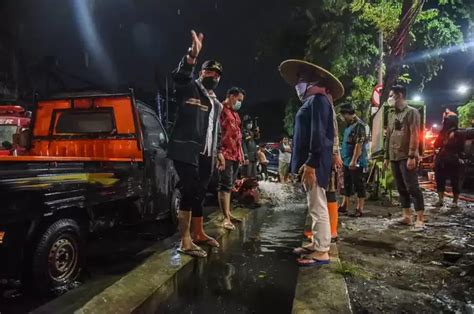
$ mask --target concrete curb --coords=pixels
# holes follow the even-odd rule
[[[336,244],[332,244],[330,249],[331,263],[327,266],[308,268],[301,267],[299,271],[298,276],[292,313],[296,314],[317,313],[352,313],[351,305],[347,287],[344,277],[335,271],[341,265]],[[310,221],[309,215],[306,221],[306,226]],[[308,242],[303,241],[303,245]]]
[[[74,309],[74,313],[139,313],[154,313],[161,302],[166,300],[177,288],[178,276],[184,275],[193,270],[194,263],[200,263],[197,259],[184,255],[178,253],[175,247],[162,252],[158,252],[149,257],[147,260],[100,293],[96,295],[81,307],[77,309]],[[212,236],[219,240],[230,232],[221,227],[220,219],[220,214],[216,212],[209,216],[210,221],[206,225],[206,231]],[[65,313],[59,303],[51,306],[45,305],[32,313],[45,313],[53,311],[56,313]],[[251,213],[251,209],[241,208],[233,210],[233,215],[243,220]]]

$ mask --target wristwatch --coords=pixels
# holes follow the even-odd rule
[[[196,59],[197,57],[198,56],[193,56],[192,53],[192,48],[188,48],[187,55],[192,59]]]

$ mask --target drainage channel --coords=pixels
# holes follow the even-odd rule
[[[294,258],[291,254],[291,248],[300,245],[306,212],[305,207],[301,204],[287,204],[270,209],[266,208],[257,209],[250,216],[239,228],[223,239],[220,249],[212,252],[208,259],[195,263],[192,270],[185,276],[179,276],[175,292],[155,310],[159,313],[290,313],[292,306],[298,271]]]

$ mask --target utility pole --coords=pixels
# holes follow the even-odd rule
[[[383,45],[383,41],[384,39],[383,32],[381,29],[379,32],[379,57],[378,76],[378,84],[383,84],[383,67],[384,63],[383,56],[384,58]]]

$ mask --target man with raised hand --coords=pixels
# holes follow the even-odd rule
[[[202,65],[198,79],[193,78],[194,70],[197,63],[197,59],[202,48],[203,34],[192,31],[192,45],[173,74],[173,79],[175,83],[178,106],[174,126],[170,136],[168,151],[168,157],[174,161],[174,166],[180,179],[179,185],[182,196],[180,208],[178,212],[179,229],[181,242],[178,252],[196,257],[206,257],[208,253],[196,244],[206,244],[213,247],[219,247],[219,243],[213,238],[206,234],[203,228],[203,204],[206,191],[212,173],[216,167],[222,171],[225,167],[225,161],[223,155],[219,152],[220,140],[219,123],[222,105],[218,100],[214,92],[220,80],[223,69],[219,62],[212,60],[205,61]]]

